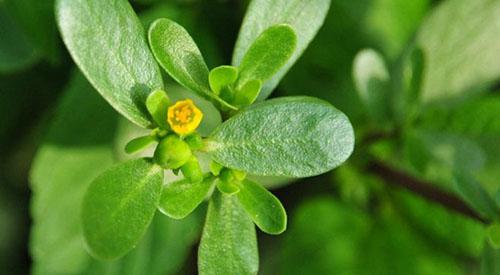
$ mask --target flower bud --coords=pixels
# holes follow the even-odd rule
[[[202,138],[197,132],[191,134],[184,139],[187,144],[189,145],[192,150],[197,150],[202,148],[203,147],[203,143]]]
[[[169,169],[175,169],[179,168],[183,165],[188,161],[192,154],[191,150],[186,142],[185,142],[175,135],[170,135],[165,138],[161,140],[155,151],[154,155],[154,159],[157,164],[164,168]]]
[[[187,162],[181,167],[181,170],[185,178],[189,180],[192,183],[197,183],[202,181],[203,179],[203,174],[197,158],[193,155],[191,155],[191,156]]]

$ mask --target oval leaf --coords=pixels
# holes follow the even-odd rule
[[[274,195],[259,184],[249,180],[245,180],[238,185],[240,190],[237,195],[240,202],[243,207],[250,215],[257,226],[266,233],[271,234],[280,234],[286,230],[287,220],[287,216],[284,208],[279,200]]]
[[[232,65],[239,66],[251,45],[263,31],[274,25],[285,23],[291,25],[297,36],[297,47],[291,58],[287,62],[274,76],[263,84],[263,89],[259,96],[260,100],[267,98],[286,73],[301,55],[321,27],[328,12],[330,5],[330,0],[289,0],[285,1],[265,0],[253,0],[249,5],[239,33],[232,59]]]
[[[219,95],[220,91],[224,86],[232,84],[237,80],[238,74],[238,68],[231,66],[224,65],[215,68],[210,71],[209,76],[209,83],[212,91]]]
[[[188,179],[184,179],[166,184],[163,189],[159,206],[159,210],[166,215],[175,219],[183,219],[193,211],[205,198],[213,185],[214,177],[208,176],[203,181],[196,183],[191,183]]]
[[[226,195],[216,191],[211,198],[208,209],[207,216],[198,252],[198,267],[200,275],[239,274],[256,274],[258,270],[258,251],[255,227],[251,219],[242,208],[236,196]]]
[[[245,171],[251,174],[302,177],[317,175],[328,171],[338,166],[350,156],[354,146],[354,135],[352,127],[347,117],[341,112],[325,101],[310,97],[284,97],[253,105],[234,116],[215,129],[206,144],[206,149],[211,155],[213,159],[226,167]]]
[[[153,90],[164,88],[159,69],[146,43],[142,26],[127,0],[106,1],[94,0],[58,0],[56,10],[58,23],[65,43],[75,62],[96,89],[117,111],[139,126],[146,127],[150,125],[149,116],[144,105],[147,95]]]
[[[426,66],[422,84],[421,101],[425,104],[441,104],[447,106],[454,101],[459,101],[464,98],[472,96],[476,92],[483,92],[500,77],[500,63],[497,58],[500,51],[500,1],[484,0],[449,0],[442,3],[424,20],[415,43],[423,50],[426,60]]]
[[[182,85],[208,99],[213,99],[226,107],[235,108],[224,101],[211,92],[208,80],[209,72],[202,55],[197,46],[187,31],[180,25],[166,18],[162,18],[157,20],[151,24],[148,35],[150,46],[155,57],[159,64],[166,70],[169,75]]]
[[[123,256],[136,245],[145,232],[153,217],[160,199],[163,180],[163,169],[146,159],[137,159],[120,164],[109,169],[94,180],[85,194],[82,211],[83,230],[86,241],[91,253],[96,257],[110,260]]]
[[[297,39],[295,32],[290,25],[283,24],[269,27],[255,40],[246,53],[239,67],[240,72],[237,87],[240,88],[250,80],[254,80],[255,79],[263,81],[270,79],[288,60],[292,55],[296,47]]]

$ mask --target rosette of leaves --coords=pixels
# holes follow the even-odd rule
[[[56,7],[56,15],[63,39],[76,64],[95,88],[113,108],[136,125],[151,129],[151,134],[131,140],[124,149],[129,153],[138,152],[150,146],[157,146],[152,158],[140,158],[119,164],[105,171],[90,184],[83,202],[82,217],[85,240],[91,254],[97,258],[109,260],[121,257],[133,249],[144,234],[157,210],[174,219],[181,219],[187,216],[205,200],[209,201],[208,211],[199,249],[198,267],[201,274],[255,274],[258,270],[258,256],[255,226],[268,234],[281,234],[286,228],[287,219],[284,208],[278,199],[261,185],[247,178],[247,174],[262,176],[308,177],[324,173],[342,164],[351,154],[354,144],[353,129],[347,117],[329,103],[315,98],[302,96],[278,98],[256,103],[257,99],[265,99],[304,50],[322,24],[330,2],[325,0],[307,1],[288,1],[277,4],[273,1],[257,0],[251,2],[236,45],[232,65],[224,65],[209,70],[195,42],[182,26],[166,18],[159,19],[152,23],[146,34],[129,3],[124,0],[103,1],[93,0],[58,0]],[[196,130],[203,115],[189,99],[183,101],[186,106],[172,105],[165,90],[160,70],[160,66],[175,80],[186,88],[212,102],[223,115],[225,121],[209,134],[202,137]],[[172,170],[185,176],[182,180],[164,183],[164,170]],[[200,153],[207,154],[211,159],[210,169],[203,171],[196,156]],[[172,116],[183,116],[179,123],[196,121],[182,129],[170,120]]]

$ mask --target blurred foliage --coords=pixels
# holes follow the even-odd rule
[[[500,123],[499,72],[500,3],[496,0],[448,0],[442,1],[420,0],[333,0],[325,24],[299,60],[284,78],[274,95],[312,95],[328,100],[348,115],[358,136],[355,153],[347,164],[328,174],[292,183],[287,179],[267,179],[289,212],[289,229],[279,237],[260,236],[261,274],[500,274],[500,251],[487,241],[487,230],[484,224],[405,190],[394,187],[367,170],[368,163],[374,158],[464,199],[483,191],[500,206]],[[27,274],[30,269],[36,274],[189,274],[197,272],[192,247],[198,240],[205,207],[182,221],[174,221],[158,213],[149,232],[138,247],[121,260],[109,263],[93,260],[83,246],[79,217],[79,207],[84,189],[92,178],[105,168],[124,158],[123,145],[128,139],[140,135],[135,127],[121,120],[74,67],[57,34],[52,11],[53,1],[19,0],[0,0],[0,272],[7,274]],[[168,17],[183,25],[196,41],[210,68],[222,63],[229,64],[234,43],[248,1],[224,0],[196,1],[131,0],[146,27],[157,17]],[[422,49],[424,67],[421,93],[415,96],[416,111],[404,119],[393,115],[398,111],[384,110],[389,126],[374,122],[358,94],[352,74],[355,55],[364,48],[374,49],[385,63],[391,86],[386,98],[387,108],[395,108],[390,101],[400,96],[411,66],[409,59],[415,48]],[[457,170],[467,172],[475,180],[469,195],[460,193],[454,180]],[[177,99],[184,98],[185,91],[171,82],[167,81],[166,88],[175,92]],[[201,125],[210,129],[220,123],[220,116]],[[482,214],[487,221],[500,219],[491,214]],[[33,165],[28,188],[28,170]],[[370,140],[372,133],[383,138]]]

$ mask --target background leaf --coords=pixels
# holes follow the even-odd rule
[[[114,162],[112,145],[117,121],[117,116],[95,92],[82,75],[75,74],[68,86],[65,94],[61,101],[53,120],[35,158],[31,172],[31,187],[33,194],[31,215],[33,219],[30,250],[34,261],[33,274],[79,274],[92,260],[85,250],[81,226],[81,205],[84,193],[91,181]]]
[[[330,0],[315,0],[311,1],[303,0],[281,0],[277,1],[271,0],[253,0],[250,4],[248,8],[240,30],[233,54],[232,65],[239,66],[248,50],[251,45],[262,32],[273,25],[285,23],[291,25],[297,35],[297,46],[293,55],[272,79],[264,83],[262,91],[258,98],[262,100],[268,97],[272,91],[278,84],[281,79],[297,60],[314,37],[324,21],[330,5]]]
[[[258,260],[257,242],[254,224],[248,215],[242,208],[235,196],[226,195],[216,191],[212,196],[209,206],[198,253],[198,265],[199,273],[203,275],[208,274],[257,274],[259,258]]]
[[[369,117],[379,123],[387,123],[390,117],[388,113],[390,100],[390,76],[383,58],[379,53],[371,49],[366,49],[358,53],[354,60],[353,69],[353,78],[360,97],[368,111]]]
[[[142,26],[127,0],[106,1],[92,0],[57,0],[56,13],[60,30],[64,41],[75,62],[100,94],[120,113],[139,126],[146,127],[150,125],[149,117],[144,104],[148,94],[153,90],[163,89],[162,78],[158,67],[146,43]]]
[[[318,99],[307,97],[285,97],[271,100],[251,106],[229,119],[216,129],[210,137],[206,149],[216,161],[227,167],[245,171],[251,174],[262,175],[277,175],[297,177],[303,177],[321,174],[334,168],[346,160],[352,152],[354,144],[354,139],[352,127],[347,117],[328,103]]]
[[[469,97],[476,92],[481,92],[500,77],[500,64],[496,61],[500,47],[500,2],[493,0],[478,0],[473,2],[465,0],[450,0],[444,2],[434,10],[421,26],[417,40],[417,45],[422,48],[426,57],[426,72],[424,77],[421,98],[423,103],[434,103],[449,104],[450,100],[458,100],[465,97]],[[454,22],[452,25],[446,22]]]
[[[39,57],[33,45],[30,41],[27,34],[20,28],[8,13],[7,9],[3,7],[0,2],[0,73],[4,73],[16,71],[27,67],[37,61]]]

